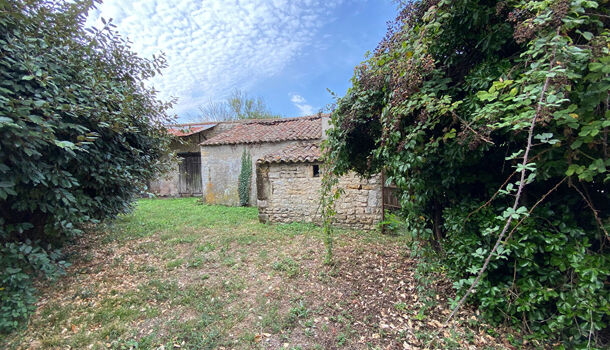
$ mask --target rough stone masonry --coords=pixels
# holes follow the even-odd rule
[[[313,222],[318,223],[322,222],[320,203],[321,180],[319,168],[322,164],[316,163],[299,162],[301,163],[278,163],[258,164],[257,171],[257,192],[260,220],[264,222]],[[382,217],[381,201],[382,193],[381,176],[374,176],[370,179],[362,178],[354,173],[339,178],[339,187],[344,189],[344,192],[336,203],[336,214],[334,221],[335,226],[367,230],[374,229]]]

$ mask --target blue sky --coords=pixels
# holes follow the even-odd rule
[[[100,17],[112,18],[120,33],[130,39],[134,50],[146,58],[164,51],[170,66],[151,82],[165,100],[173,96],[179,98],[174,110],[182,123],[198,119],[198,106],[207,102],[223,100],[235,89],[243,90],[251,96],[261,96],[272,112],[291,117],[317,113],[333,100],[327,88],[341,96],[345,94],[355,66],[362,61],[367,50],[372,51],[385,34],[387,21],[392,20],[397,6],[389,0],[188,0],[105,0],[89,17],[89,24],[100,25]]]

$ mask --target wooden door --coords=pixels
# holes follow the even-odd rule
[[[393,212],[398,212],[401,208],[398,196],[399,194],[398,187],[394,183],[386,184],[386,180],[385,173],[383,172],[381,173],[382,181],[382,221],[385,221],[386,217],[386,211]],[[385,233],[385,225],[382,225],[382,233]]]
[[[200,153],[188,153],[186,154],[180,154],[179,157],[183,158],[179,166],[179,192],[181,196],[202,195],[201,162]]]

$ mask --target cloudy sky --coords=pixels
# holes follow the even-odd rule
[[[178,97],[174,111],[182,122],[198,119],[198,105],[223,99],[236,89],[242,90],[253,96],[261,96],[273,112],[288,117],[306,115],[318,112],[334,100],[327,88],[341,96],[347,91],[354,66],[363,60],[367,50],[373,50],[385,32],[387,21],[392,19],[395,12],[395,4],[389,0],[105,0],[89,17],[89,24],[100,25],[100,18],[111,19],[121,34],[129,38],[135,51],[147,57],[164,52],[170,65],[153,83],[163,98]]]

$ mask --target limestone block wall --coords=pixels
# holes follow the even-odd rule
[[[314,175],[313,167],[322,165],[315,163],[275,163],[271,164],[259,164],[257,170],[259,219],[264,222],[308,222],[321,223],[321,218],[320,200],[321,178]],[[381,201],[381,176],[375,176],[369,179],[363,179],[353,172],[339,179],[339,186],[344,189],[344,193],[336,203],[335,225],[343,227],[368,230],[375,228],[377,223],[382,220]]]
[[[368,179],[362,177],[352,172],[347,175],[339,178],[339,187],[343,188],[344,192],[336,203],[336,213],[335,220],[338,226],[342,226],[360,229],[374,229],[382,219],[382,186],[381,175],[376,175]]]
[[[286,147],[300,141],[287,141],[285,142],[250,144],[224,145],[215,145],[201,146],[201,151],[202,159],[201,164],[202,168],[203,196],[204,202],[211,204],[217,204],[233,206],[239,206],[238,181],[238,177],[241,170],[241,159],[244,148],[250,152],[252,159],[252,174],[250,197],[250,205],[257,205],[256,168],[256,161],[267,154],[278,151]]]
[[[151,181],[149,185],[149,191],[157,196],[164,197],[176,197],[180,195],[178,186],[179,182],[179,168],[177,163],[172,165],[171,171],[165,174],[159,175],[155,181]]]
[[[232,128],[237,124],[233,122],[220,123],[212,128],[187,136],[181,137],[180,141],[176,140],[171,142],[170,146],[170,150],[176,154],[187,153],[200,153],[200,143],[208,139],[226,131]],[[175,197],[180,196],[179,185],[179,166],[177,163],[172,165],[171,170],[167,173],[159,175],[156,180],[152,181],[149,185],[149,191],[157,196],[166,197]]]

